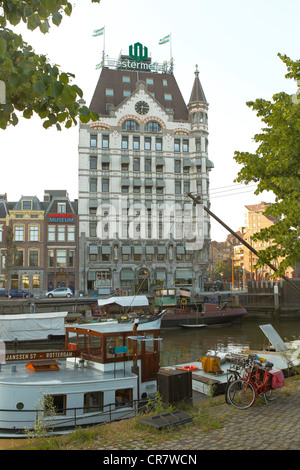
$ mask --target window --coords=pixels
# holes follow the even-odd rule
[[[69,250],[69,267],[74,267],[74,263],[75,255],[73,250]]]
[[[95,392],[89,392],[84,394],[84,412],[86,413],[99,411],[103,411],[104,393],[105,392],[99,391]]]
[[[109,169],[109,162],[102,162],[102,170],[104,171],[108,171]]]
[[[90,178],[90,189],[89,187],[90,192],[96,192],[97,190],[97,178]]]
[[[129,97],[131,95],[131,91],[129,90],[123,90],[123,97]]]
[[[15,226],[14,231],[14,241],[24,241],[24,226]]]
[[[180,152],[180,139],[174,139],[174,152]]]
[[[31,267],[35,267],[39,266],[39,256],[38,250],[30,250],[29,253],[29,266]]]
[[[152,186],[145,186],[145,193],[150,194],[152,193]]]
[[[147,150],[151,150],[151,137],[145,137],[144,144],[144,149]]]
[[[107,178],[103,178],[102,181],[102,192],[109,192],[109,179]]]
[[[181,161],[179,160],[175,160],[174,163],[174,169],[175,173],[181,173]]]
[[[164,95],[164,99],[167,101],[171,101],[172,99],[172,94],[166,93]]]
[[[115,404],[116,408],[119,407],[128,406],[132,406],[132,389],[119,389],[121,390],[116,390],[115,395]]]
[[[154,83],[153,78],[146,78],[146,84],[150,85],[154,85]]]
[[[190,181],[186,180],[184,182],[184,194],[188,193],[189,191],[190,193]]]
[[[189,150],[189,143],[188,139],[183,139],[183,143],[182,148],[183,152],[188,152]]]
[[[140,193],[140,188],[141,190],[140,186],[133,186],[133,192],[136,193]]]
[[[130,76],[122,76],[122,82],[125,83],[130,83]]]
[[[97,271],[96,280],[97,285],[101,287],[107,287],[111,286],[111,273],[109,269],[107,270]]]
[[[154,121],[149,121],[145,126],[145,131],[150,132],[161,132],[161,126],[158,122]]]
[[[29,231],[29,241],[38,241],[39,239],[39,226],[30,226]]]
[[[179,180],[175,181],[175,194],[181,194],[181,182],[182,181]]]
[[[158,151],[162,151],[162,139],[160,138],[156,138],[155,146],[155,150]]]
[[[96,237],[97,235],[97,222],[90,222],[89,225],[89,236],[92,237]]]
[[[112,103],[106,103],[106,111],[110,111],[109,110],[114,108],[114,104]]]
[[[67,229],[67,240],[70,241],[75,241],[75,226],[68,226]]]
[[[52,226],[48,226],[48,241],[55,241],[56,239],[56,226],[54,225],[50,225]]]
[[[114,96],[114,90],[110,88],[106,88],[105,91],[106,96]]]
[[[129,163],[122,163],[121,166],[121,171],[129,171]]]
[[[59,267],[66,267],[67,265],[67,251],[65,250],[57,250],[56,255],[56,266]]]
[[[129,187],[127,186],[122,186],[121,188],[121,192],[124,193],[128,193],[129,191]]]
[[[196,149],[197,152],[200,152],[201,150],[201,140],[202,139],[199,138],[195,139]]]
[[[122,136],[121,148],[124,149],[128,149],[128,136]]]
[[[127,120],[123,122],[122,127],[123,130],[139,130],[139,125],[136,121],[132,120]]]
[[[136,157],[133,160],[133,171],[140,171],[140,159]]]
[[[53,409],[55,410],[55,414],[60,415],[65,415],[66,413],[66,395],[45,395],[44,400],[45,400],[44,407],[45,411],[45,415],[49,414]]]
[[[97,147],[97,135],[90,135],[90,147],[95,148]]]
[[[151,159],[146,158],[145,161],[145,166],[144,171],[147,172],[151,172]]]
[[[3,227],[4,226],[0,225],[0,242],[4,241],[3,240]]]
[[[133,137],[133,149],[135,150],[139,150],[140,148],[140,138],[138,137]]]
[[[163,86],[167,86],[168,84],[166,79],[163,79]]]
[[[97,157],[95,156],[90,156],[90,169],[92,170],[96,170],[97,168]]]
[[[32,201],[30,200],[23,200],[22,203],[22,209],[25,210],[31,210],[32,208]]]
[[[156,165],[156,172],[158,173],[162,173],[163,171],[163,165]]]
[[[57,241],[65,241],[65,227],[63,224],[62,226],[58,226],[57,229],[57,235],[58,233]]]
[[[23,250],[18,250],[15,252],[14,259],[14,266],[23,266],[24,263]]]
[[[107,135],[103,135],[102,138],[102,148],[109,148],[109,136]]]
[[[54,267],[54,250],[49,250],[48,253],[48,266],[50,267]]]
[[[21,278],[21,285],[22,289],[29,289],[30,285],[29,284],[29,276],[27,274],[23,274]]]
[[[34,274],[32,277],[32,284],[33,288],[40,288],[40,275],[38,274]]]
[[[64,203],[58,202],[57,206],[57,210],[59,214],[63,214],[66,213],[66,203]]]

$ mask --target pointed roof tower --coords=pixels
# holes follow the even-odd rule
[[[199,77],[198,65],[196,63],[195,77],[193,86],[190,98],[188,105],[190,106],[194,103],[207,103],[207,102]]]

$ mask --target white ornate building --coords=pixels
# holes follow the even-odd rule
[[[196,70],[190,100],[186,106],[172,71],[164,64],[159,71],[148,57],[140,61],[129,56],[120,56],[119,61],[108,61],[103,68],[89,108],[99,114],[99,121],[80,126],[79,147],[79,228],[80,264],[79,269],[80,291],[84,293],[106,293],[118,290],[129,292],[150,292],[155,285],[188,287],[198,292],[202,285],[202,279],[208,265],[210,234],[209,217],[200,210],[200,206],[194,207],[190,198],[186,196],[187,191],[201,196],[205,205],[209,205],[209,172],[214,165],[208,158],[208,105]]]

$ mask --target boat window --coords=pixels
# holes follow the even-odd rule
[[[127,345],[127,338],[122,336],[114,336],[110,337],[106,337],[106,358],[108,359],[117,358],[119,354],[125,354],[128,352]]]
[[[50,414],[54,411],[56,415],[65,415],[66,413],[66,395],[45,395],[44,398],[44,407],[45,415]]]
[[[96,392],[89,392],[84,394],[84,411],[85,413],[99,411],[103,411],[103,408],[104,394],[101,390]]]
[[[115,391],[115,404],[116,408],[127,406],[132,406],[133,389],[120,389]]]

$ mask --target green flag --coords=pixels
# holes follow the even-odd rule
[[[103,61],[101,62],[100,63],[96,65],[96,69],[100,69],[103,65]]]
[[[95,30],[93,32],[93,37],[100,36],[104,34],[104,31],[105,27],[101,27],[103,28]]]
[[[165,38],[160,39],[159,44],[160,45],[164,44],[170,41],[170,39],[171,35],[169,34],[170,35],[163,37]]]

